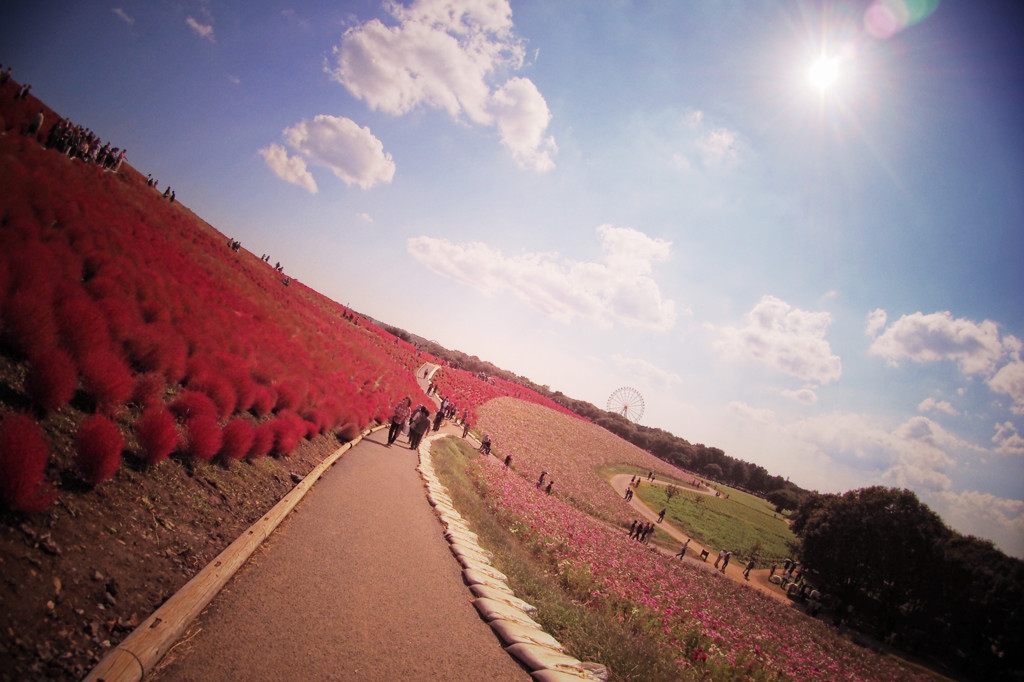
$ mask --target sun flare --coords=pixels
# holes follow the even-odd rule
[[[822,56],[812,64],[808,72],[808,79],[812,86],[823,92],[833,87],[839,78],[839,67],[838,58]]]

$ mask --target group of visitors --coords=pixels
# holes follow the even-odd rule
[[[652,522],[641,522],[638,520],[634,520],[630,526],[629,537],[638,541],[645,545],[649,543],[649,539],[654,530],[655,526]]]
[[[536,489],[543,489],[547,494],[551,495],[553,484],[553,479],[549,478],[549,475],[547,471],[542,471],[536,485]]]
[[[239,252],[241,246],[241,242],[237,240],[233,239],[228,239],[227,244],[228,248],[235,252]]]
[[[126,157],[126,150],[111,146],[109,142],[103,145],[101,139],[90,130],[80,125],[75,125],[63,118],[50,128],[44,146],[81,161],[95,164],[106,170],[117,172]],[[41,109],[31,121],[27,132],[31,135],[36,135],[43,125],[43,113]]]
[[[417,406],[415,410],[411,410],[411,398],[405,397],[395,407],[391,417],[386,447],[391,447],[397,438],[399,433],[407,433],[410,449],[417,450],[423,437],[430,427],[431,420],[429,412],[425,406],[421,404]]]
[[[719,564],[721,563],[720,571],[724,574],[732,556],[732,552],[721,549],[714,564],[715,569],[719,569]]]
[[[278,261],[274,266],[275,270],[279,272],[283,272],[283,266]],[[266,254],[261,255],[261,260],[269,264],[270,255]]]

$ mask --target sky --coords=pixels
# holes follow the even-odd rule
[[[645,399],[640,422],[713,447],[823,493],[880,485],[910,488],[953,527],[1024,558],[1024,214],[1024,12],[1011,2],[933,0],[763,1],[426,0],[341,2],[159,0],[70,3],[43,0],[6,7],[0,29],[0,62],[52,108],[128,151],[128,161],[221,231],[338,302],[601,407],[618,387],[634,387]]]

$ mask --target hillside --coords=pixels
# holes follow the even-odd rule
[[[0,90],[0,111],[6,130],[0,141],[0,387],[0,560],[4,577],[0,598],[6,626],[0,630],[0,679],[80,678],[107,650],[272,505],[327,454],[377,419],[404,394],[426,403],[412,372],[424,359],[417,350],[301,284],[230,241],[182,205],[164,198],[138,171],[123,163],[117,172],[44,146],[49,125],[31,137],[23,134],[29,115],[43,105],[33,99],[15,102],[13,80]],[[46,109],[48,125],[58,120]]]
[[[0,568],[0,608],[7,616],[0,634],[0,679],[79,679],[112,647],[343,442],[384,419],[401,397],[429,404],[413,372],[435,358],[313,290],[213,228],[126,163],[103,162],[104,141],[59,117],[32,96],[16,101],[17,82],[0,84],[0,310]],[[509,389],[525,400],[565,410],[530,389],[495,385],[447,366],[437,378],[475,420],[478,407]],[[42,109],[45,123],[35,134],[26,134],[31,117]]]

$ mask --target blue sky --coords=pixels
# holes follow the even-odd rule
[[[619,386],[635,386],[647,400],[642,422],[709,445],[823,492],[880,484],[911,488],[958,530],[992,539],[1015,556],[1024,556],[1024,191],[1023,12],[1010,3],[895,0],[844,2],[441,1],[302,3],[125,0],[107,4],[34,2],[7,9],[0,30],[0,62],[52,107],[127,150],[129,161],[222,231],[339,302],[599,405]],[[813,82],[809,74],[820,58],[830,79]]]

